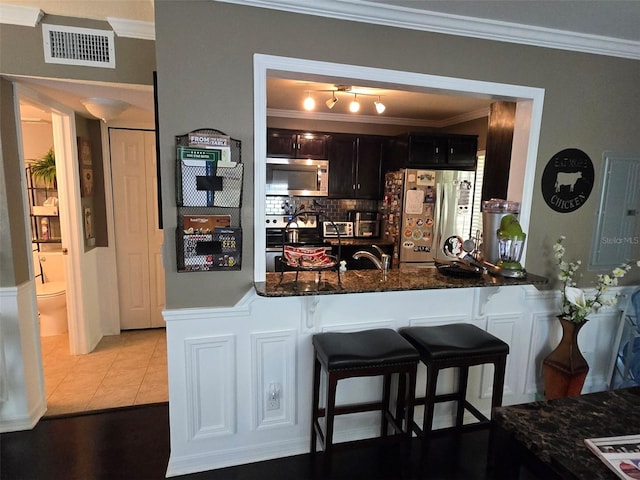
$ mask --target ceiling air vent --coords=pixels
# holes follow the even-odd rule
[[[44,51],[46,63],[86,66],[109,68],[115,68],[114,32],[110,31],[55,25],[42,24]]]

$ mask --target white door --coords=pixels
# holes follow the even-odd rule
[[[110,129],[110,154],[112,166],[112,176],[115,228],[116,252],[121,329],[139,329],[165,326],[161,314],[165,301],[164,274],[161,257],[162,232],[158,227],[155,133],[150,131],[115,129]]]

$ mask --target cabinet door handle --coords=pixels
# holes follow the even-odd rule
[[[453,154],[454,153],[454,149],[455,148],[451,147],[450,152],[450,154]]]

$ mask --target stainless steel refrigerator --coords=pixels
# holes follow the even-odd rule
[[[382,206],[384,235],[386,240],[394,244],[393,264],[433,262],[435,258],[445,258],[462,252],[461,242],[470,237],[474,210],[475,171],[403,169],[385,174],[385,189]],[[446,246],[447,254],[443,251]]]

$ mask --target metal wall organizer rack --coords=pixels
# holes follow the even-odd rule
[[[199,129],[184,135],[176,136],[176,185],[178,222],[176,234],[177,268],[179,272],[240,270],[242,247],[241,209],[244,166],[241,160],[241,142],[216,129]]]

